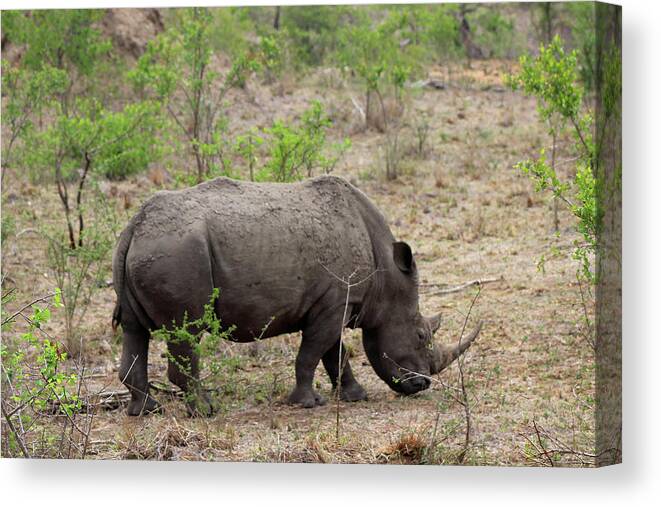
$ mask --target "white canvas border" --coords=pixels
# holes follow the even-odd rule
[[[661,497],[660,472],[661,450],[658,426],[661,416],[658,403],[660,340],[658,329],[660,270],[658,260],[661,247],[659,240],[661,211],[659,146],[661,142],[659,95],[661,84],[658,61],[661,48],[660,3],[641,0],[622,0],[623,9],[624,127],[624,254],[624,432],[623,465],[599,470],[556,470],[523,468],[391,467],[368,465],[268,465],[237,463],[180,463],[32,461],[0,460],[0,500],[3,505],[37,504],[42,505],[167,505],[196,506],[210,504],[237,505],[251,504],[276,505],[461,505],[486,504],[490,506],[599,505],[650,505]],[[240,2],[179,1],[23,1],[5,0],[1,8],[78,7],[138,7],[153,6],[328,3],[311,0],[303,2],[244,1]]]

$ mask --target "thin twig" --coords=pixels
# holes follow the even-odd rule
[[[339,441],[340,423],[340,408],[341,388],[343,371],[346,361],[342,362],[342,348],[343,350],[342,334],[344,329],[347,324],[347,315],[350,297],[350,291],[352,287],[358,286],[372,278],[375,273],[380,270],[376,269],[359,281],[352,283],[351,280],[358,272],[358,268],[353,271],[346,279],[337,275],[333,272],[320,261],[319,264],[334,278],[346,286],[346,296],[339,336],[338,367],[338,376],[336,382],[336,440]]]
[[[591,151],[576,120],[572,115],[571,120],[580,141],[584,148],[586,152],[587,153],[591,153]]]
[[[544,445],[541,438],[540,432],[537,426],[536,421],[533,420],[533,427],[534,427],[538,442],[551,467],[555,466],[553,461],[547,450]]]
[[[45,296],[36,299],[22,307],[22,308],[3,320],[1,325],[4,326],[8,323],[12,321],[24,311],[37,303],[44,301],[47,299],[54,297],[57,293],[52,293]]]
[[[336,442],[339,442],[340,422],[340,404],[342,381],[343,368],[342,359],[342,336],[346,320],[346,316],[348,308],[350,295],[351,283],[351,279],[356,273],[355,269],[348,277],[346,281],[346,296],[341,325],[340,332],[338,356],[338,376],[336,380]]]
[[[80,179],[76,196],[76,210],[77,208],[79,226],[78,231],[78,246],[83,247],[83,236],[84,222],[82,206],[82,196],[85,182],[91,166],[92,160],[88,152],[84,152],[85,163],[82,174]]]
[[[594,464],[596,459],[605,454],[612,451],[612,449],[606,449],[598,453],[592,453],[576,450],[556,437],[546,430],[540,425],[533,421],[533,424],[539,445],[532,441],[528,435],[522,435],[535,450],[537,454],[536,456],[525,455],[525,456],[541,464],[545,463],[539,460],[543,455],[551,465],[554,466],[551,456],[556,455],[569,456],[575,458],[575,462],[588,466]],[[557,447],[551,448],[543,445],[542,437],[546,438],[551,443]]]
[[[461,355],[458,359],[458,365],[460,382],[466,423],[465,442],[463,451],[459,454],[458,461],[461,463],[464,459],[470,445],[471,427],[471,417],[469,401],[465,383],[465,377],[463,367],[463,361],[464,357]],[[478,283],[478,289],[472,301],[464,321],[461,334],[459,340],[459,344],[461,344],[471,312],[482,290],[482,285]]]
[[[350,287],[354,287],[360,285],[371,278],[375,273],[386,270],[382,269],[376,269],[369,274],[369,275],[362,279],[357,282],[349,284]],[[325,265],[319,261],[320,265],[330,274],[339,281],[344,284],[350,283],[344,279],[334,273],[329,269]],[[349,278],[353,277],[357,271],[354,271]]]

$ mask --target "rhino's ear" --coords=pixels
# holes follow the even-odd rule
[[[407,243],[403,242],[393,242],[393,258],[395,263],[400,270],[405,273],[410,273],[414,271],[415,266],[412,252],[410,247]]]

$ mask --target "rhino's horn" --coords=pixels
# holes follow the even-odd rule
[[[462,339],[460,343],[450,347],[446,346],[441,346],[442,354],[442,361],[440,371],[446,368],[470,347],[480,333],[482,325],[482,321],[480,321],[471,333]]]

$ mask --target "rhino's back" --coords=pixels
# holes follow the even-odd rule
[[[375,268],[370,232],[363,216],[370,211],[371,203],[343,179],[332,177],[322,177],[295,184],[251,183],[219,178],[189,189],[155,194],[143,207],[141,219],[137,221],[128,260],[145,299],[165,299],[177,307],[180,293],[190,293],[192,287],[201,294],[196,299],[207,298],[213,286],[221,289],[220,313],[225,321],[247,329],[253,334],[274,316],[283,327],[274,326],[274,333],[286,331],[305,315],[312,303],[328,293],[337,293],[339,303],[345,289],[331,274],[344,278],[355,272],[353,280],[366,276]],[[163,300],[153,304],[154,309],[163,308]],[[361,289],[356,289],[353,297],[360,297]]]
[[[341,254],[350,251],[352,259],[358,264],[369,263],[371,256],[364,251],[369,242],[369,235],[362,217],[363,211],[356,198],[355,189],[340,178],[326,176],[294,184],[254,183],[218,178],[189,189],[159,192],[143,205],[142,217],[136,224],[133,235],[135,241],[145,242],[166,240],[174,243],[190,235],[205,233],[215,247],[223,248],[224,255],[240,255],[232,261],[238,265],[244,260],[252,261],[293,254],[299,262],[315,261],[329,266]]]

